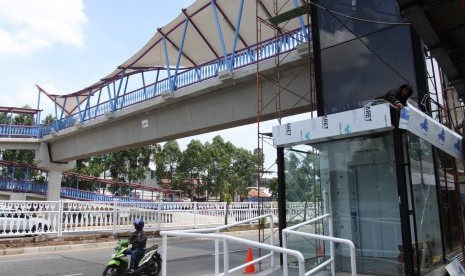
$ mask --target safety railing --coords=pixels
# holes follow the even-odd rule
[[[246,210],[248,215],[255,215],[259,213],[258,206],[253,203],[235,203],[233,207],[226,209],[226,203],[222,202],[121,202],[116,200],[112,202],[98,201],[0,201],[0,237],[7,236],[22,236],[39,233],[56,234],[60,236],[64,233],[73,232],[106,231],[116,232],[129,230],[133,228],[132,223],[136,218],[143,218],[146,224],[146,230],[189,229],[224,225],[226,215],[230,224],[234,224],[238,221],[236,210]],[[264,208],[260,208],[260,212],[276,218],[277,208],[276,203],[270,203]]]
[[[39,126],[18,125],[0,124],[0,138],[39,138],[40,134],[40,130]]]
[[[12,179],[9,177],[2,177],[4,176],[0,177],[0,190],[6,191],[26,193],[32,193],[41,195],[45,195],[47,190],[47,183],[33,181],[25,180]]]
[[[334,243],[340,243],[348,245],[350,249],[351,269],[351,275],[356,276],[356,265],[355,246],[351,240],[333,237],[333,227],[331,214],[328,213],[293,226],[283,229],[282,233],[283,237],[283,247],[287,249],[288,239],[289,235],[294,235],[304,237],[311,239],[317,239],[330,242],[330,258],[324,262],[315,267],[304,275],[312,275],[318,271],[325,268],[329,263],[331,266],[331,272],[333,276],[336,275],[335,268],[335,264]],[[323,220],[328,219],[329,236],[322,235],[297,231],[295,230],[312,223],[318,222]],[[286,276],[288,272],[288,260],[286,254],[283,257],[283,272]]]
[[[285,256],[290,255],[295,256],[299,264],[299,276],[305,276],[304,258],[302,254],[298,251],[284,248],[274,245],[273,232],[273,215],[262,215],[257,217],[227,225],[209,229],[204,229],[181,231],[164,231],[160,232],[162,239],[162,259],[165,260],[162,264],[162,275],[167,276],[167,255],[168,241],[167,237],[171,236],[210,239],[215,241],[215,275],[228,275],[248,266],[262,261],[270,257],[270,267],[275,268],[276,266],[274,261],[275,257],[275,253],[283,253]],[[222,231],[234,226],[236,226],[254,221],[259,221],[265,218],[269,218],[270,230],[270,244],[266,244],[230,236],[218,234]],[[233,242],[270,251],[270,253],[251,261],[233,268],[230,268],[229,255],[229,242]],[[220,239],[223,243],[223,273],[219,273],[219,258],[220,254],[219,245]],[[289,274],[282,274],[286,276]]]

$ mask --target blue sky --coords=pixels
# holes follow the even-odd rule
[[[174,1],[148,0],[131,1],[127,0],[68,0],[64,1],[54,0],[0,0],[0,75],[0,106],[8,106],[21,107],[27,104],[33,108],[37,107],[38,92],[34,84],[39,85],[49,92],[56,94],[67,94],[84,88],[94,83],[111,72],[135,53],[155,34],[156,29],[165,25],[176,18],[181,12],[181,8],[185,8],[192,4],[195,0],[178,0]],[[178,140],[182,148],[193,138],[199,139],[203,142],[210,141],[216,135],[220,135],[237,146],[252,150],[257,147],[257,124]],[[276,157],[275,148],[265,144],[266,168],[271,167]],[[42,95],[40,107],[46,115],[53,112],[53,102]],[[273,125],[278,125],[277,121],[263,123],[260,128],[261,132],[270,132]]]

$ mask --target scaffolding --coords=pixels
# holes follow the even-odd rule
[[[256,46],[257,60],[260,60],[260,55],[266,45],[270,41],[265,41],[262,37],[262,33],[274,32],[273,38],[275,47],[275,51],[273,59],[274,63],[271,69],[261,67],[259,62],[256,66],[256,84],[257,106],[257,153],[258,157],[257,164],[258,190],[260,190],[260,181],[266,173],[269,173],[271,168],[264,168],[263,156],[264,146],[273,146],[272,139],[272,133],[268,132],[262,132],[261,127],[261,121],[270,119],[276,120],[279,125],[282,123],[282,118],[288,115],[282,110],[281,105],[282,96],[286,93],[297,94],[293,90],[298,77],[283,78],[283,74],[281,66],[288,59],[292,53],[288,52],[284,53],[281,52],[280,41],[284,39],[295,38],[286,27],[291,20],[299,20],[304,35],[296,38],[299,39],[297,51],[309,53],[301,57],[304,61],[298,70],[297,75],[308,72],[308,83],[304,86],[307,91],[301,91],[305,96],[298,99],[294,104],[294,106],[305,101],[306,108],[305,112],[309,112],[313,118],[316,108],[316,96],[314,82],[314,68],[313,64],[311,36],[310,4],[309,0],[305,0],[303,4],[298,5],[297,1],[286,1],[272,0],[273,4],[273,10],[271,11],[266,9],[261,0],[256,0]],[[265,98],[263,93],[264,89],[270,88],[270,84],[273,91],[272,97]],[[259,241],[263,243],[266,239],[259,223],[258,236]],[[272,118],[264,116],[266,110],[270,111],[270,107],[274,109],[274,115]],[[312,198],[314,206],[319,206],[321,202],[321,198]],[[263,207],[263,201],[258,198],[258,206],[260,215]],[[289,3],[294,3],[294,9],[285,9],[286,4],[288,8]],[[266,18],[260,16],[258,12],[260,10],[264,11]],[[264,88],[265,83],[268,87]]]

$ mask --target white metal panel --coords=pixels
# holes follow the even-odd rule
[[[461,144],[462,137],[453,131],[433,119],[419,110],[411,106],[402,108],[400,116],[399,128],[408,130],[410,132],[427,141],[436,147],[456,158],[462,161]]]
[[[382,104],[338,113],[287,124],[275,126],[273,128],[273,141],[275,146],[287,146],[305,143],[308,144],[329,140],[346,138],[376,132],[386,131],[394,128],[391,123],[390,108],[388,104]]]

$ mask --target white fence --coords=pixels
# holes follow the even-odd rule
[[[133,230],[132,222],[137,218],[143,218],[146,225],[145,229],[150,230],[188,229],[225,225],[226,202],[155,202],[147,203],[107,202],[59,201],[0,201],[0,237],[33,235],[46,233],[60,236],[64,233],[73,232],[106,231],[114,232]],[[265,202],[259,207],[259,203],[247,202],[245,203],[233,203],[229,204],[227,220],[229,224],[266,214],[272,214],[276,222],[278,217],[277,203]]]

